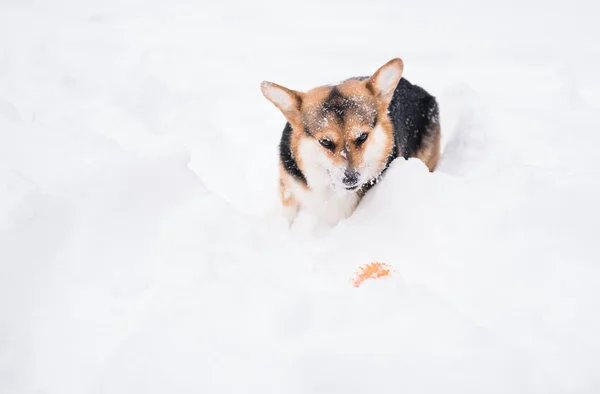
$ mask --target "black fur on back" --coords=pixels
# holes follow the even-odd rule
[[[395,142],[399,149],[398,153],[406,159],[413,155],[420,149],[423,138],[429,133],[433,126],[439,122],[439,112],[437,100],[423,89],[402,78],[398,85],[388,108],[390,118],[394,127],[395,135]]]
[[[401,78],[396,88],[388,108],[389,114],[394,130],[394,144],[393,149],[380,176],[386,171],[393,160],[400,156],[406,159],[412,156],[420,149],[424,137],[428,136],[435,129],[435,125],[439,122],[439,110],[437,100],[422,88],[409,82],[406,78]],[[292,128],[288,121],[283,131],[280,143],[280,157],[286,171],[296,179],[304,184],[307,184],[306,178],[300,169],[291,151],[290,144],[290,139]],[[363,185],[359,192],[363,195],[379,181],[379,177]],[[356,77],[349,79],[364,80],[369,77]]]

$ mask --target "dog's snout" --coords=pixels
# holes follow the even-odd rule
[[[347,186],[354,186],[357,184],[359,176],[358,172],[357,172],[353,170],[345,170],[344,174],[343,183]]]

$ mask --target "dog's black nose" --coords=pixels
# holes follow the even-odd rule
[[[358,181],[359,176],[358,172],[357,172],[353,170],[346,170],[344,174],[343,183],[347,186],[351,187],[356,185]]]

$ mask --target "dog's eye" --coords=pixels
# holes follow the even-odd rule
[[[355,143],[358,145],[360,145],[365,142],[368,137],[369,134],[367,133],[362,133],[356,138]]]
[[[335,148],[335,144],[331,141],[327,139],[320,139],[319,142],[321,145],[327,149],[332,150]]]

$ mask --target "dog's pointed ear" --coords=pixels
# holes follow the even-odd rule
[[[271,82],[263,81],[261,84],[261,90],[264,96],[279,109],[288,120],[292,120],[300,114],[300,109],[302,102],[302,93],[289,89]]]
[[[381,67],[367,80],[366,85],[373,95],[388,102],[391,101],[394,92],[402,76],[404,67],[403,61],[399,58],[396,58],[391,60]]]

